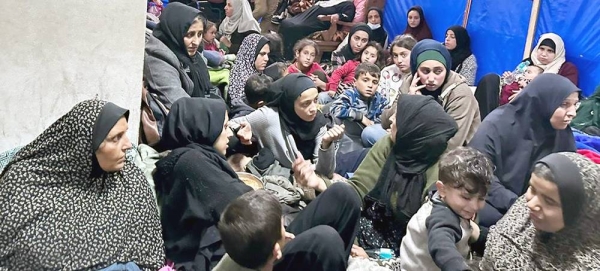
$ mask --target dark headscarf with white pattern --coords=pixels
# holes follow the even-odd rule
[[[245,97],[244,88],[247,80],[252,74],[259,73],[255,66],[255,60],[262,47],[270,41],[263,36],[258,34],[249,34],[243,41],[238,52],[237,59],[230,74],[230,85],[228,91],[232,104],[242,101]]]
[[[94,137],[106,135],[110,129],[104,129],[107,123],[116,123],[127,111],[113,104],[98,100],[89,100],[80,103],[54,123],[32,142],[19,151],[0,176],[0,266],[13,270],[94,270],[104,268],[115,263],[135,262],[142,270],[157,270],[164,261],[163,243],[157,207],[147,181],[141,171],[128,159],[120,171],[112,173],[103,172],[95,161],[94,147],[98,141]]]

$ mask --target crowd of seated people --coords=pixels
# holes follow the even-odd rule
[[[591,160],[578,153],[570,124],[577,115],[581,91],[577,86],[577,68],[565,59],[565,47],[560,35],[544,33],[528,59],[524,73],[508,84],[511,72],[484,76],[474,94],[477,60],[471,51],[469,34],[463,26],[448,26],[443,42],[433,40],[423,9],[417,5],[407,10],[405,33],[390,38],[382,27],[384,14],[379,8],[360,9],[361,20],[355,20],[359,1],[333,0],[316,2],[256,0],[252,5],[246,0],[223,0],[223,18],[213,23],[197,6],[174,2],[168,4],[154,0],[151,5],[159,20],[147,32],[143,67],[144,83],[151,97],[147,113],[153,114],[161,139],[152,147],[156,160],[149,164],[128,138],[129,110],[99,99],[80,102],[31,142],[14,153],[0,174],[0,270],[162,270],[241,270],[600,270],[600,225],[596,218],[600,213],[600,168]],[[332,53],[333,72],[318,63],[319,45],[307,36],[318,31],[327,31],[340,22],[350,23],[344,43]],[[478,92],[495,96],[481,101]],[[295,4],[295,16],[286,11]],[[145,176],[141,167],[152,167]]]

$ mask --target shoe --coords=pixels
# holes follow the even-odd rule
[[[233,62],[236,60],[236,55],[232,54],[227,54],[223,56],[225,57],[224,58],[226,61]]]
[[[284,16],[280,15],[274,15],[271,20],[271,24],[272,23],[276,25],[279,25],[285,18]]]

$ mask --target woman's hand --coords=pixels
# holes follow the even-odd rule
[[[315,84],[316,87],[320,89],[325,89],[327,84],[320,79],[319,79],[317,75],[312,74],[310,77]]]
[[[342,123],[342,125],[336,125],[328,130],[322,140],[321,144],[321,148],[325,150],[330,148],[332,142],[340,140],[343,136],[344,134],[345,127]]]
[[[236,135],[240,140],[240,142],[244,145],[251,145],[252,143],[251,139],[252,137],[252,132],[250,123],[246,121],[242,121],[239,125],[239,129],[236,134]]]
[[[508,71],[506,71],[502,74],[502,78],[504,78],[508,77],[512,75],[512,72]]]
[[[355,258],[363,258],[368,259],[369,257],[365,251],[364,250],[364,249],[359,246],[353,244],[350,255]]]
[[[409,94],[416,95],[421,95],[421,89],[425,88],[426,86],[427,85],[422,85],[418,86],[417,84],[420,82],[420,78],[416,73],[412,80],[409,90]]]
[[[225,45],[225,46],[229,48],[232,45],[230,40],[226,37],[224,36],[223,35],[219,41]]]
[[[513,90],[513,94],[508,98],[509,102],[513,100],[513,99],[517,97],[517,95],[521,92],[520,88],[519,90]]]
[[[326,188],[325,182],[314,172],[315,167],[310,161],[304,160],[304,158],[300,152],[296,152],[297,157],[292,166],[295,181],[302,186],[314,189],[320,192],[324,191]]]
[[[334,15],[330,15],[330,23],[333,24],[337,24],[337,23],[339,20],[339,14],[332,14]]]

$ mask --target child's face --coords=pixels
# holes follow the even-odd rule
[[[411,51],[403,47],[398,46],[394,46],[392,49],[392,55],[394,63],[400,70],[403,73],[409,73],[410,71],[410,59]]]
[[[371,46],[365,48],[361,56],[361,63],[364,63],[368,62],[373,64],[377,61],[378,57],[378,53],[376,48]]]
[[[369,98],[373,96],[375,92],[379,82],[379,76],[374,76],[370,73],[366,73],[364,74],[359,75],[355,83],[355,87],[356,87],[362,97]]]
[[[215,27],[214,25],[210,27],[204,35],[204,39],[208,42],[213,42],[215,38],[217,30],[216,25]]]
[[[460,188],[455,188],[450,185],[444,185],[440,180],[436,185],[438,188],[438,192],[440,196],[449,207],[457,214],[461,217],[465,219],[469,220],[473,219],[475,215],[478,211],[484,207],[485,203],[485,197],[477,194],[472,194],[467,191],[464,187]]]
[[[528,83],[540,74],[541,72],[539,68],[534,66],[529,66],[524,73],[523,77],[518,80],[518,83],[521,88],[522,88],[526,87]]]
[[[304,68],[308,68],[311,67],[315,59],[316,51],[314,47],[312,46],[306,46],[299,51],[296,52],[296,54],[297,64]]]

